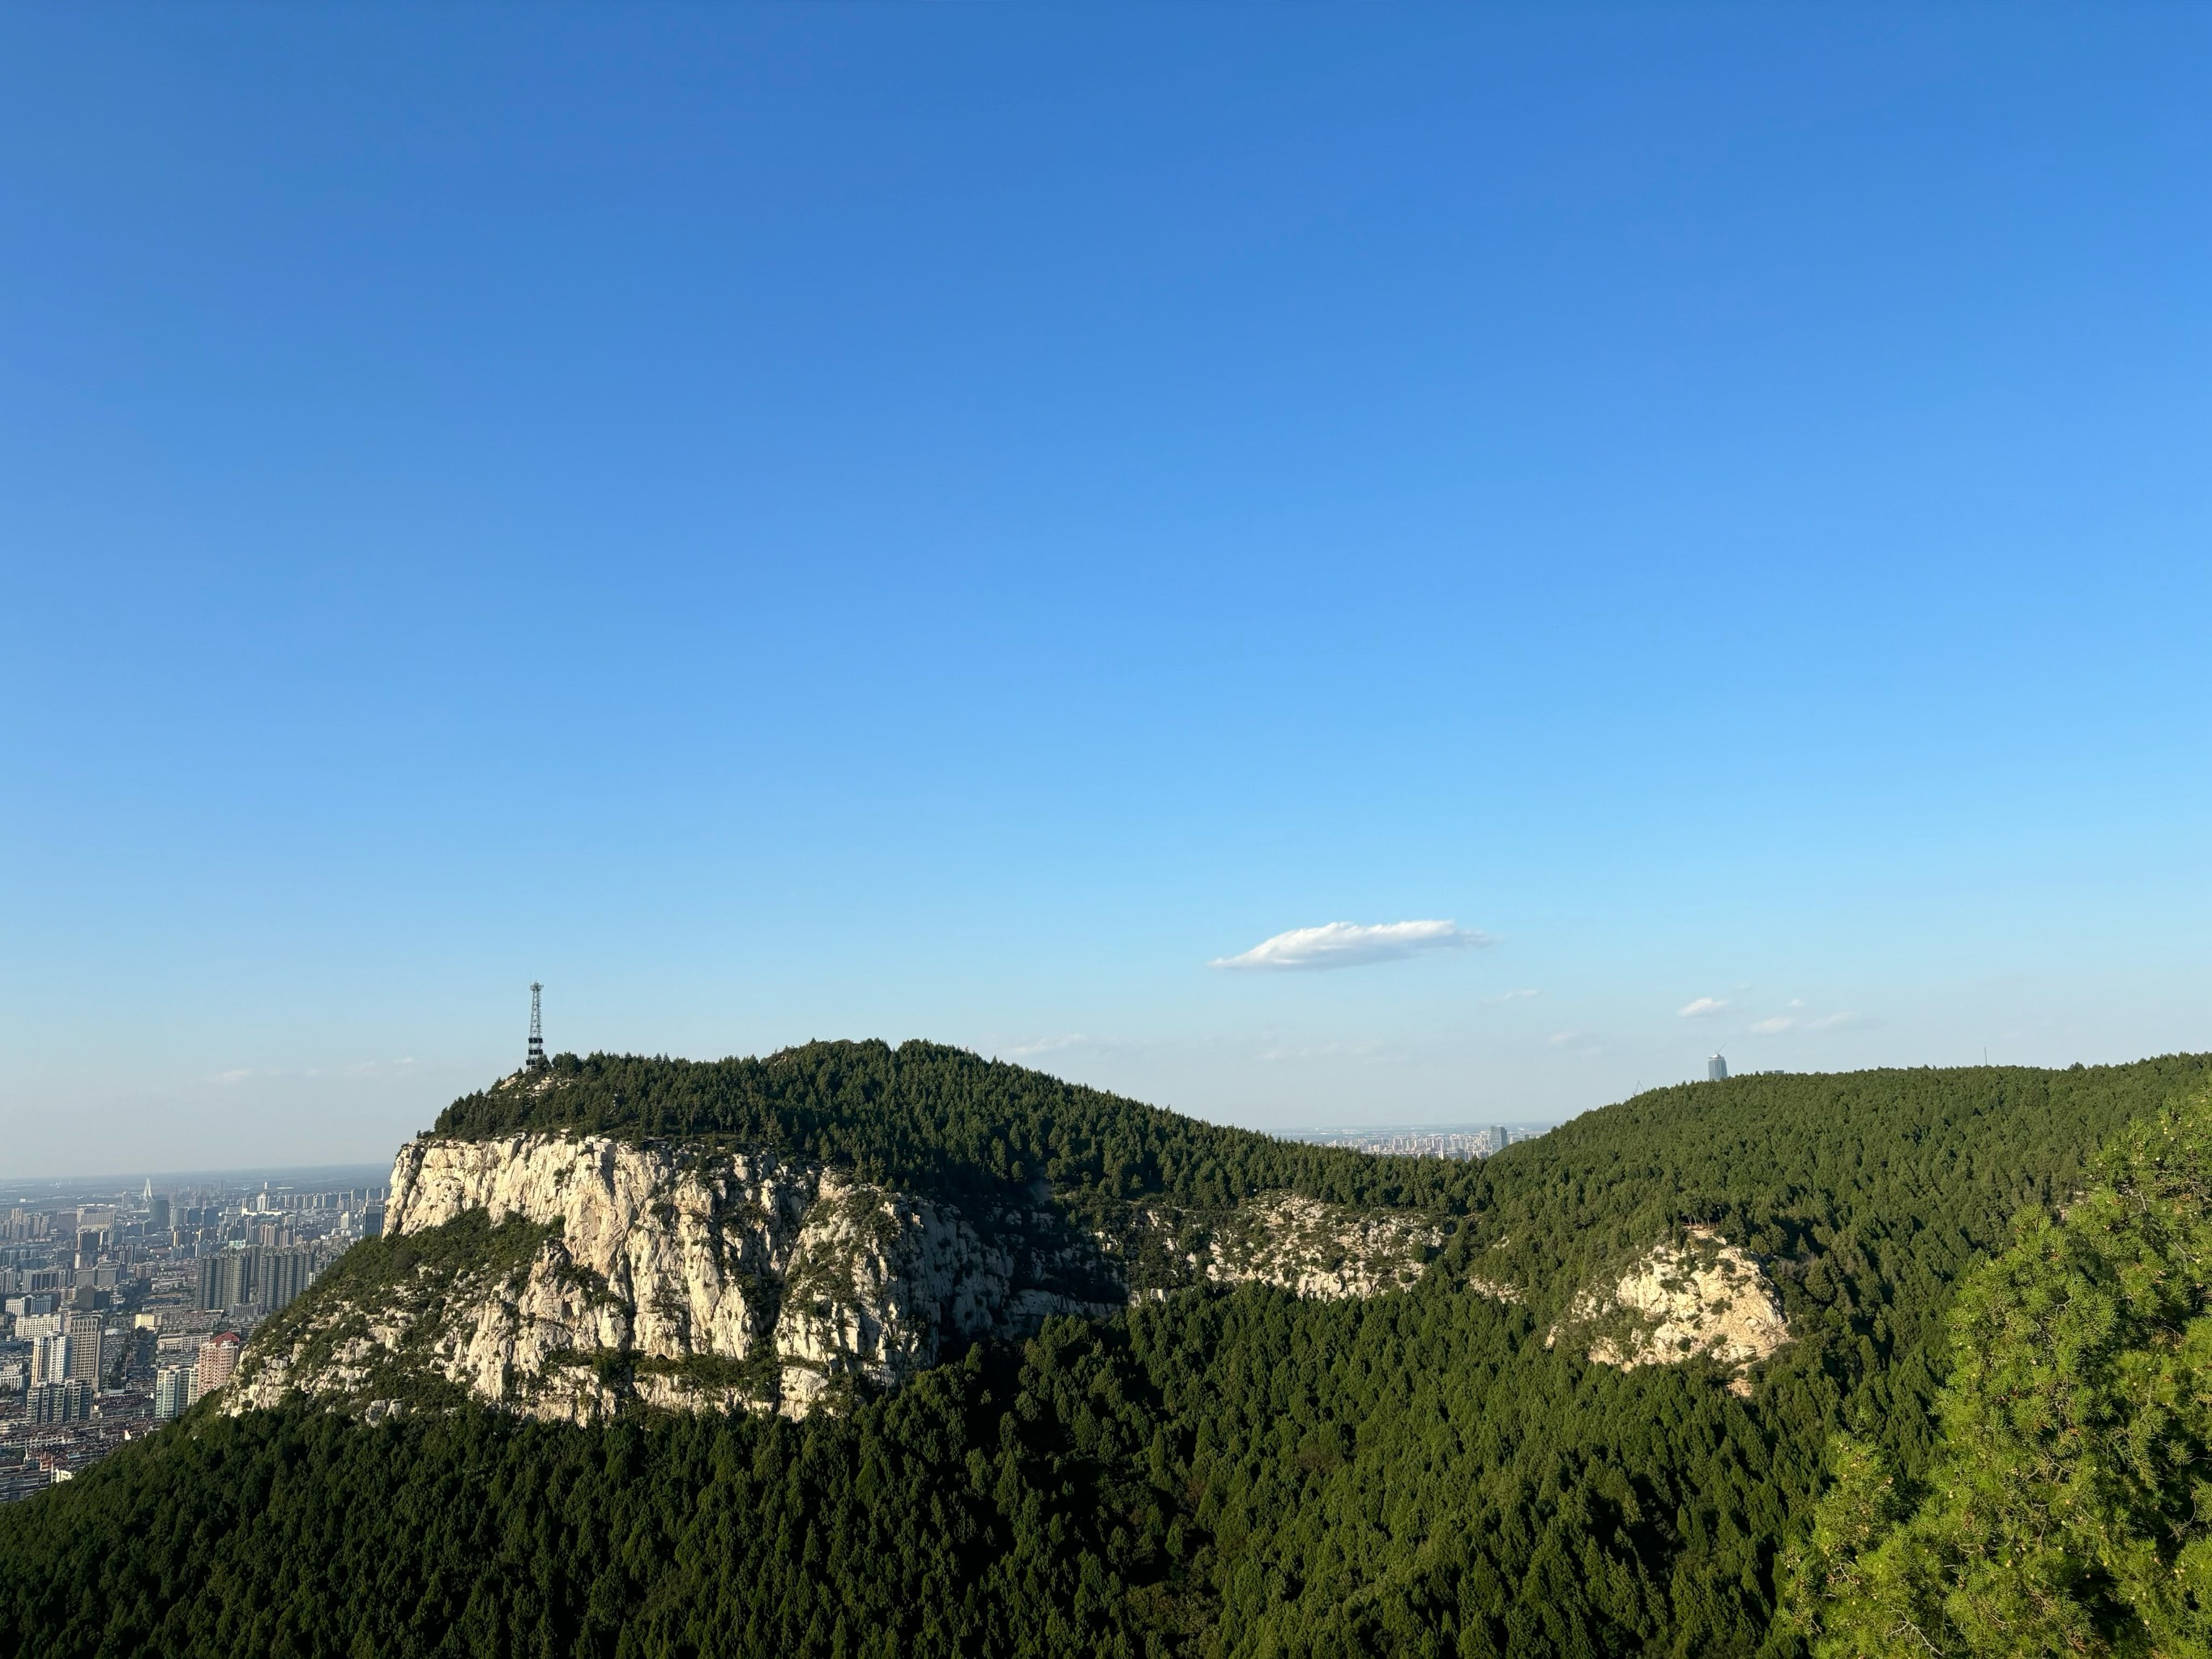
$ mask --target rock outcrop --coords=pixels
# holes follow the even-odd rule
[[[371,1398],[395,1355],[475,1395],[539,1417],[585,1422],[617,1409],[626,1397],[674,1407],[770,1407],[800,1415],[839,1388],[890,1388],[980,1336],[1027,1334],[1052,1313],[1103,1314],[1122,1306],[1122,1294],[1088,1242],[1069,1230],[1040,1194],[1031,1206],[1000,1202],[982,1213],[864,1182],[806,1160],[590,1137],[528,1135],[488,1141],[416,1140],[398,1156],[386,1212],[386,1236],[423,1237],[477,1215],[501,1236],[515,1224],[534,1230],[522,1260],[463,1263],[441,1284],[428,1267],[374,1308],[334,1303],[269,1331],[240,1374],[239,1404],[270,1404],[290,1390]]]
[[[1709,1227],[1692,1226],[1680,1243],[1661,1243],[1636,1263],[1616,1284],[1580,1294],[1552,1340],[1571,1329],[1584,1337],[1590,1361],[1625,1368],[1705,1357],[1737,1373],[1730,1386],[1741,1394],[1749,1392],[1748,1368],[1775,1352],[1790,1339],[1787,1322],[1774,1287],[1757,1261]]]
[[[1190,1210],[1156,1202],[1123,1200],[1092,1207],[1087,1219],[1103,1253],[1138,1298],[1200,1285],[1224,1287],[1256,1283],[1324,1299],[1371,1296],[1412,1287],[1444,1239],[1436,1215],[1412,1209],[1356,1209],[1285,1191],[1269,1191],[1228,1206]]]
[[[1112,1225],[1074,1226],[1042,1183],[955,1200],[890,1189],[821,1164],[772,1152],[571,1133],[530,1133],[477,1140],[423,1136],[400,1150],[386,1207],[387,1248],[368,1258],[382,1279],[342,1272],[258,1332],[240,1367],[234,1407],[270,1405],[297,1391],[381,1413],[425,1398],[470,1396],[546,1419],[591,1422],[634,1402],[678,1409],[771,1409],[798,1416],[841,1397],[891,1388],[983,1337],[1024,1337],[1053,1314],[1108,1315],[1139,1296],[1187,1285],[1263,1282],[1311,1297],[1362,1297],[1411,1285],[1443,1239],[1431,1216],[1411,1211],[1358,1212],[1280,1192],[1205,1214],[1118,1204]]]

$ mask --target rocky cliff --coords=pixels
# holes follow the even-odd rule
[[[1571,1331],[1586,1343],[1589,1360],[1626,1369],[1705,1358],[1735,1371],[1731,1389],[1749,1393],[1748,1369],[1790,1341],[1789,1328],[1776,1291],[1759,1261],[1708,1226],[1690,1226],[1679,1242],[1662,1243],[1629,1267],[1618,1281],[1582,1291],[1546,1346]]]
[[[423,1262],[380,1296],[320,1297],[305,1317],[270,1325],[240,1369],[240,1404],[269,1404],[291,1389],[372,1400],[397,1362],[531,1415],[585,1421],[615,1410],[627,1396],[667,1407],[769,1407],[801,1414],[833,1389],[890,1387],[980,1336],[1024,1334],[1054,1312],[1101,1314],[1122,1305],[1119,1288],[1039,1194],[1017,1194],[978,1210],[872,1185],[805,1160],[586,1136],[520,1135],[486,1142],[418,1139],[396,1159],[386,1214],[386,1238],[399,1245],[473,1222],[484,1237],[453,1263]]]
[[[422,1137],[401,1150],[393,1170],[385,1240],[258,1334],[240,1369],[234,1406],[271,1405],[295,1389],[377,1412],[444,1388],[547,1419],[593,1421],[631,1401],[672,1408],[771,1409],[798,1416],[833,1398],[893,1387],[984,1336],[1026,1336],[1052,1314],[1106,1315],[1125,1306],[1133,1285],[1261,1281],[1319,1297],[1372,1294],[1413,1283],[1440,1236],[1419,1212],[1364,1215],[1285,1194],[1269,1194],[1195,1225],[1182,1213],[1129,1210],[1112,1239],[1071,1224],[1042,1182],[956,1200],[895,1190],[813,1161],[763,1152],[565,1133],[477,1139]],[[1145,1266],[1157,1256],[1176,1270],[1164,1280]]]

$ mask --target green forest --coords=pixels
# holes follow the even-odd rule
[[[1071,1208],[1146,1197],[1212,1206],[1279,1188],[1347,1204],[1433,1210],[1448,1242],[1418,1286],[1364,1300],[1313,1301],[1262,1286],[1183,1291],[1102,1322],[1054,1321],[1026,1344],[981,1344],[886,1398],[806,1419],[639,1414],[591,1430],[536,1424],[467,1403],[370,1425],[307,1405],[226,1419],[210,1403],[64,1486],[0,1512],[0,1651],[61,1655],[1665,1655],[2206,1653],[2203,1456],[2212,1055],[2056,1071],[2002,1067],[1747,1077],[1640,1094],[1478,1164],[1371,1158],[1227,1130],[934,1045],[855,1043],[719,1064],[562,1056],[548,1088],[498,1087],[455,1102],[436,1132],[462,1137],[556,1128],[772,1146],[947,1191],[1044,1179]],[[1765,1261],[1794,1335],[1739,1397],[1710,1362],[1618,1370],[1545,1339],[1577,1288],[1688,1225],[1710,1224]]]

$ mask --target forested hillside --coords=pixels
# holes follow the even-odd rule
[[[601,1054],[556,1056],[543,1085],[518,1079],[458,1100],[438,1117],[436,1133],[466,1138],[562,1128],[616,1135],[712,1139],[790,1152],[849,1168],[867,1180],[940,1192],[1047,1180],[1068,1194],[1156,1195],[1182,1205],[1222,1205],[1269,1188],[1342,1203],[1464,1205],[1471,1190],[1465,1166],[1434,1160],[1375,1157],[1218,1126],[941,1044],[818,1042],[760,1057],[707,1062]]]
[[[1948,1321],[1954,1369],[1938,1399],[1936,1457],[1915,1477],[1863,1438],[1839,1433],[1831,1443],[1835,1484],[1820,1502],[1810,1532],[1787,1552],[1784,1614],[1826,1659],[1878,1656],[2180,1656],[2212,1652],[2212,1523],[2203,1471],[2212,1451],[2212,1111],[2201,1101],[2129,1128],[2100,1161],[2094,1187],[2059,1210],[2027,1212],[2010,1249],[1967,1276]]]
[[[1474,1167],[1415,1169],[1220,1130],[943,1049],[832,1044],[713,1068],[636,1060],[564,1061],[558,1087],[471,1096],[440,1120],[449,1135],[568,1124],[632,1133],[732,1135],[956,1182],[991,1176],[1217,1203],[1283,1185],[1346,1201],[1424,1203],[1453,1226],[1443,1256],[1413,1289],[1364,1299],[1304,1300],[1275,1289],[1188,1290],[1100,1322],[1056,1321],[1025,1346],[982,1345],[888,1399],[795,1425],[768,1418],[642,1416],[592,1430],[532,1425],[476,1406],[370,1426],[313,1410],[191,1416],[67,1486],[0,1515],[0,1651],[367,1654],[1793,1654],[1802,1627],[1775,1617],[1779,1553],[1807,1531],[1839,1431],[1911,1482],[1942,1453],[1932,1406],[1948,1367],[1942,1329],[1961,1274],[2005,1248],[2015,1212],[2060,1204],[2086,1186],[2097,1147],[2212,1081],[2205,1056],[2049,1073],[2009,1068],[1747,1078],[1641,1095]],[[1574,1291],[1690,1223],[1708,1223],[1767,1258],[1796,1337],[1734,1395],[1709,1364],[1614,1370],[1547,1337]]]

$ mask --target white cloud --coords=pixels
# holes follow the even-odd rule
[[[313,1066],[302,1068],[239,1067],[215,1074],[207,1080],[216,1084],[234,1085],[256,1079],[315,1079],[329,1076],[358,1079],[380,1079],[416,1066],[419,1061],[411,1057],[395,1060],[360,1061],[340,1066]]]
[[[1565,1030],[1553,1033],[1547,1040],[1552,1046],[1564,1048],[1577,1040],[1580,1034],[1573,1030]]]
[[[1792,1015],[1776,1015],[1753,1022],[1748,1029],[1753,1034],[1774,1035],[1793,1030],[1810,1032],[1848,1028],[1863,1023],[1863,1017],[1855,1012],[1841,1012],[1810,1018]],[[1800,1000],[1788,1006],[1803,1007]]]
[[[1211,966],[1234,969],[1322,969],[1350,967],[1409,957],[1426,951],[1480,947],[1492,942],[1488,935],[1460,927],[1447,919],[1369,925],[1339,921],[1316,927],[1295,929],[1273,936],[1239,955],[1214,960]]]
[[[1486,1000],[1492,1004],[1501,1004],[1516,1000],[1532,999],[1540,994],[1537,989],[1523,988],[1509,990]]]
[[[1802,1008],[1807,1005],[1802,998],[1794,998],[1790,1000],[1785,1006],[1791,1008]]]
[[[1035,1042],[1013,1047],[1006,1051],[1010,1057],[1028,1057],[1089,1044],[1090,1041],[1083,1033],[1042,1038]]]
[[[1302,1047],[1275,1045],[1255,1053],[1254,1059],[1262,1062],[1295,1061],[1345,1058],[1401,1060],[1407,1057],[1401,1051],[1386,1049],[1382,1044],[1370,1041],[1331,1042]]]
[[[1698,1018],[1717,1014],[1729,1006],[1728,1000],[1708,997],[1699,997],[1678,1010],[1678,1018]]]

